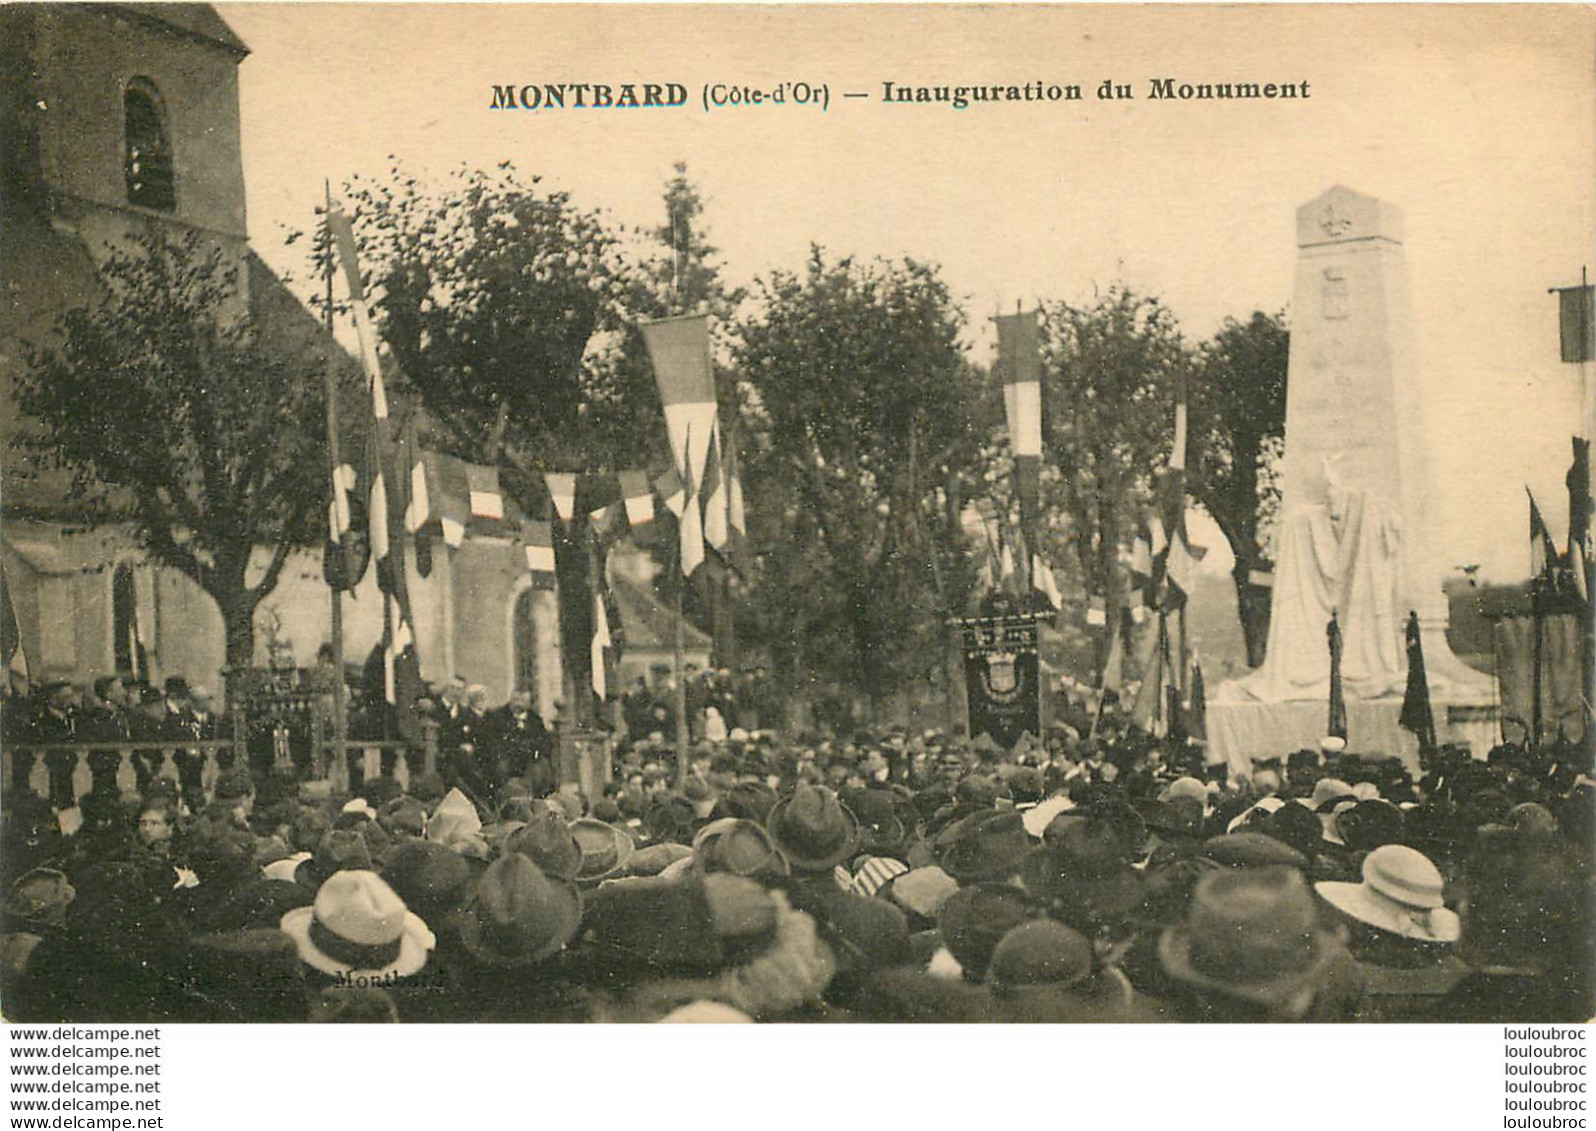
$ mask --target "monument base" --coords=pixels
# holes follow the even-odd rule
[[[1227,764],[1231,777],[1251,776],[1254,761],[1275,757],[1284,759],[1297,749],[1317,749],[1326,732],[1327,706],[1323,701],[1309,700],[1266,703],[1255,701],[1215,699],[1206,706],[1209,762]],[[1421,775],[1417,737],[1400,726],[1401,696],[1347,702],[1348,750],[1359,753],[1378,753],[1397,756],[1416,779]],[[1467,744],[1476,758],[1484,758],[1497,739],[1496,711],[1489,703],[1433,703],[1439,742]]]

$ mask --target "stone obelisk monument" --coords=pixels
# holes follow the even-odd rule
[[[1267,658],[1258,671],[1218,689],[1209,721],[1214,754],[1245,773],[1255,758],[1281,755],[1318,741],[1325,731],[1329,667],[1326,626],[1333,612],[1341,629],[1351,748],[1414,757],[1414,739],[1396,726],[1407,668],[1402,632],[1410,609],[1420,615],[1428,678],[1444,737],[1445,703],[1490,703],[1490,681],[1455,659],[1445,639],[1446,603],[1441,587],[1441,553],[1425,515],[1429,481],[1413,352],[1413,320],[1399,209],[1338,185],[1297,211],[1298,261],[1292,307],[1282,490]]]

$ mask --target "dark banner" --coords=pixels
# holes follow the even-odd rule
[[[984,733],[1005,748],[1012,748],[1024,732],[1040,738],[1040,692],[1037,618],[1031,614],[962,620],[964,660],[968,697],[969,728],[972,739]]]

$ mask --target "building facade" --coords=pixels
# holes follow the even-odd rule
[[[240,133],[239,70],[249,51],[209,4],[44,4],[0,6],[0,72],[9,78],[0,97],[0,282],[0,388],[6,400],[0,415],[0,563],[32,680],[84,680],[132,670],[156,683],[173,674],[216,689],[225,663],[222,619],[211,598],[185,575],[147,559],[130,527],[91,522],[71,504],[64,475],[31,462],[14,444],[29,424],[18,410],[16,383],[24,371],[26,344],[47,344],[62,314],[96,300],[96,263],[140,227],[157,227],[176,237],[193,234],[222,248],[240,266],[238,299],[271,344],[319,366],[353,364],[324,328],[249,247]],[[410,571],[418,654],[427,681],[458,675],[501,701],[517,688],[529,688],[540,713],[551,719],[562,694],[555,593],[532,589],[519,548],[491,535],[475,534],[439,554],[427,578]],[[330,635],[331,605],[317,549],[295,553],[256,615],[256,662],[310,667]],[[345,660],[360,663],[381,638],[381,599],[370,570],[354,593],[343,597]]]

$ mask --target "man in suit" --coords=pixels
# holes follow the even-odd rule
[[[205,731],[205,723],[193,708],[193,693],[182,676],[174,676],[167,679],[164,686],[166,714],[164,726],[173,735],[197,741],[210,737]],[[183,802],[191,813],[199,813],[205,806],[203,779],[205,752],[196,748],[179,748],[173,751]]]
[[[45,751],[44,757],[49,776],[49,799],[52,808],[59,810],[71,808],[76,802],[73,774],[77,763],[77,751],[71,744],[78,742],[78,692],[68,681],[58,680],[48,683],[43,690],[43,708],[33,717],[27,740],[36,745],[65,744]]]
[[[445,776],[449,784],[461,787],[475,800],[490,808],[494,805],[499,781],[494,769],[489,739],[490,725],[487,717],[488,693],[483,685],[471,685],[466,691],[453,719],[443,724],[440,734],[440,751],[447,751],[446,758],[453,774]]]
[[[136,744],[132,759],[139,793],[146,792],[159,773],[165,760],[165,749],[188,734],[170,722],[166,696],[162,690],[142,684],[137,689],[137,706],[128,715],[130,739]]]
[[[534,796],[543,796],[553,791],[558,783],[555,742],[542,720],[532,709],[531,692],[523,689],[513,693],[506,704],[489,713],[488,741],[493,763],[500,768],[499,777],[500,782],[513,777],[523,777]]]
[[[93,700],[84,709],[79,734],[82,740],[93,743],[126,743],[130,736],[125,690],[121,677],[96,678],[93,685]],[[121,750],[96,750],[90,752],[87,759],[91,775],[91,792],[115,796],[118,792],[116,779],[122,756]]]

